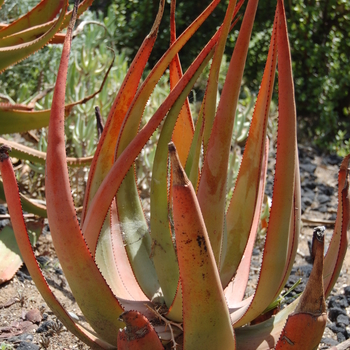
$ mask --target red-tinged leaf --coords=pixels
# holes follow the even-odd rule
[[[54,24],[56,20],[53,20],[48,22],[36,25],[28,29],[25,29],[19,32],[15,32],[10,35],[6,36],[3,40],[0,40],[0,46],[4,48],[4,42],[11,46],[23,43],[28,43],[38,38],[46,33]],[[79,6],[77,16],[79,16],[86,11],[88,7],[92,4],[93,0],[83,0]],[[49,42],[52,43],[63,43],[65,38],[65,34],[56,33]],[[68,26],[72,14],[72,10],[66,13],[66,14],[61,26],[58,30],[62,30]],[[2,30],[6,31],[8,26],[5,26]]]
[[[259,184],[258,196],[256,204],[255,211],[252,224],[248,241],[243,255],[234,278],[228,285],[224,290],[226,299],[229,306],[232,305],[236,305],[242,301],[244,296],[249,277],[250,266],[251,264],[251,259],[255,243],[255,239],[258,231],[263,200],[266,180],[267,167],[269,147],[269,142],[267,137],[266,139],[265,150],[264,155],[260,177]]]
[[[220,68],[228,34],[229,33],[232,20],[235,13],[236,4],[236,0],[230,0],[226,12],[225,16],[224,21],[220,29],[220,37],[217,44],[210,69],[208,81],[205,94],[203,113],[204,121],[205,121],[204,130],[203,140],[204,154],[206,154],[207,150],[208,143],[211,136],[217,105],[217,96],[219,76]],[[214,253],[217,259],[215,248],[214,249]],[[242,82],[240,80],[239,84]]]
[[[129,300],[136,300],[144,302],[148,301],[148,299],[141,290],[133,272],[128,258],[126,252],[120,226],[117,220],[115,201],[113,201],[111,208],[110,222],[105,221],[101,231],[98,248],[96,251],[95,259],[102,274],[106,279],[108,283],[115,295],[122,299]]]
[[[219,255],[222,243],[226,248],[221,257],[220,274],[224,288],[235,274],[244,252],[252,227],[259,194],[259,186],[265,146],[267,122],[273,89],[276,66],[276,34],[277,18],[275,18],[268,56],[262,81],[254,111],[247,141],[232,198],[226,215],[227,235],[227,242],[220,242],[218,237],[214,242]],[[231,137],[240,84],[242,78],[240,74],[236,76],[237,72],[235,68],[239,65],[241,70],[243,71],[250,35],[257,6],[257,1],[250,1],[245,14],[240,34],[231,60],[230,67],[221,98],[216,119],[214,123],[213,133],[208,146],[208,154],[205,160],[198,196],[203,202],[202,208],[204,217],[206,212],[211,228],[216,223],[222,232],[222,218],[213,220],[210,216],[219,218],[216,205],[224,210],[225,204],[225,197],[222,192],[227,189],[221,185],[226,184],[227,171],[223,171],[224,165],[222,161],[218,162],[219,157],[212,157],[216,154],[222,154],[227,164],[229,155]],[[216,191],[212,194],[204,188],[206,183],[213,188],[215,180],[218,184]],[[214,179],[210,179],[210,169],[222,169],[216,171]],[[229,93],[229,86],[234,86],[235,95],[231,97]],[[226,107],[231,111],[229,115],[225,115]],[[206,202],[204,198],[211,199],[211,203]],[[220,235],[219,229],[216,236]],[[231,104],[233,98],[236,101]],[[231,120],[226,119],[230,115]],[[228,135],[226,128],[230,130]],[[203,186],[201,192],[202,180]]]
[[[219,344],[222,349],[235,349],[235,339],[229,316],[227,307],[213,253],[195,192],[182,167],[177,156],[175,146],[171,143],[169,149],[173,172],[173,215],[179,266],[183,299],[183,349],[217,349]]]
[[[210,53],[219,36],[215,35],[199,55],[180,80],[176,86],[171,92],[153,116],[143,128],[138,133],[122,154],[118,157],[110,171],[104,179],[89,207],[83,227],[83,231],[86,237],[92,236],[91,243],[96,242],[105,217],[109,209],[109,205],[112,201],[114,196],[118,189],[128,170],[141,150],[152,134],[160,124],[166,114],[182,93],[186,86],[192,78],[203,61]]]
[[[37,51],[47,44],[54,34],[59,31],[65,16],[68,3],[65,0],[59,17],[48,30],[47,32],[37,39],[30,42],[13,46],[9,48],[0,48],[0,73],[10,66],[24,59],[33,53]]]
[[[349,181],[349,167],[350,155],[347,155],[342,162],[340,168],[338,178],[338,203],[337,216],[334,231],[325,258],[324,278],[325,290],[325,296],[328,297],[333,288],[336,281],[339,275],[341,268],[348,246],[348,238],[347,234],[349,226],[350,216],[350,204]]]
[[[124,121],[118,142],[116,152],[118,157],[136,135],[138,132],[140,121],[143,114],[139,112],[144,110],[147,102],[155,86],[173,59],[179,51],[194,34],[209,16],[221,0],[213,0],[209,5],[186,29],[175,42],[167,51],[151,71],[138,91]]]
[[[138,88],[140,80],[157,36],[157,33],[163,12],[163,5],[162,1],[157,16],[150,32],[144,40],[133,61],[115,99],[108,116],[100,141],[96,150],[93,162],[90,169],[90,172],[84,199],[84,207],[82,215],[82,223],[84,223],[86,212],[92,199],[106,175],[114,163],[115,153],[115,149],[119,133],[124,119]],[[86,237],[87,242],[93,254],[95,255],[96,237],[93,237],[93,243],[88,235]]]
[[[1,175],[5,183],[5,191],[8,208],[11,216],[11,220],[17,242],[22,256],[31,275],[36,286],[51,309],[68,329],[75,335],[93,349],[115,349],[115,347],[111,346],[90,333],[80,326],[75,323],[53,294],[47,284],[43,276],[36,260],[26,228],[19,199],[19,194],[14,172],[9,158],[7,152],[9,148],[5,146],[0,146],[0,169]]]
[[[313,349],[317,348],[321,340],[327,321],[327,317],[326,313],[318,316],[306,313],[299,313],[291,315],[287,320],[287,323],[282,332],[279,340],[275,348],[276,350]]]
[[[280,292],[283,287],[282,283],[285,277],[286,269],[290,262],[290,251],[288,247],[290,236],[294,234],[291,222],[294,212],[294,193],[296,158],[296,116],[289,44],[288,42],[286,22],[283,4],[279,0],[277,9],[278,17],[277,41],[279,84],[279,121],[277,141],[277,150],[274,187],[271,210],[264,249],[263,258],[258,284],[255,294],[249,307],[242,308],[231,316],[236,328],[247,323],[261,314]]]
[[[174,248],[170,226],[168,209],[171,205],[170,200],[168,204],[168,181],[167,176],[168,166],[168,153],[167,146],[171,139],[174,127],[184,102],[204,68],[208,63],[211,55],[208,55],[181,94],[170,110],[164,122],[159,138],[154,160],[152,171],[151,195],[150,199],[151,209],[151,216],[150,223],[152,242],[152,257],[167,306],[171,308],[178,286],[179,273],[176,254]],[[181,297],[178,290],[177,297]]]
[[[319,227],[314,230],[312,245],[312,257],[314,261],[312,270],[305,289],[299,300],[298,304],[293,314],[289,316],[275,349],[277,350],[298,349],[316,349],[321,340],[327,321],[326,307],[324,293],[323,276],[324,254],[324,227]]]
[[[158,336],[153,327],[145,316],[136,311],[127,311],[120,316],[120,319],[126,324],[125,328],[119,331],[118,338],[118,350],[163,350],[164,348]]]
[[[238,348],[248,350],[287,349],[316,349],[322,337],[327,320],[323,283],[323,268],[324,260],[323,256],[324,246],[323,227],[315,228],[313,239],[312,252],[313,250],[314,265],[304,292],[300,297],[281,311],[274,317],[257,325],[240,328],[236,329],[237,341]]]
[[[227,167],[231,143],[234,122],[239,94],[250,37],[258,1],[256,0],[249,2],[236,45],[232,56],[223,90],[221,96],[215,120],[210,115],[215,112],[216,105],[209,94],[212,87],[217,88],[217,80],[218,68],[214,67],[215,52],[209,78],[205,101],[208,106],[212,103],[215,104],[210,112],[204,107],[204,142],[205,157],[198,190],[198,198],[211,242],[218,267],[220,264],[223,234],[224,216],[226,201],[226,191]],[[227,29],[221,33],[226,38],[231,21],[232,13],[229,17],[224,19],[228,21]],[[258,184],[258,179],[261,171],[257,170],[256,175],[257,179],[253,183]],[[244,250],[246,241],[238,245]],[[249,209],[245,205],[241,204],[239,208]],[[219,49],[219,60],[220,64],[222,55]],[[264,135],[260,145],[265,141]],[[212,69],[214,69],[212,79],[211,77]],[[210,140],[208,132],[205,130],[210,130]],[[230,7],[235,4],[230,2]],[[214,78],[214,83],[210,82]],[[242,194],[242,198],[247,196]],[[238,262],[235,267],[237,268]]]
[[[188,98],[187,98],[179,114],[179,116],[173,131],[172,140],[176,146],[179,157],[181,162],[185,164],[190,148],[194,132],[193,122]],[[170,63],[169,67],[170,89],[172,90],[177,83],[179,81],[183,74],[181,65],[179,55],[177,54]],[[176,40],[175,8],[176,0],[171,0],[170,19],[170,44],[173,44]]]
[[[149,298],[152,298],[159,288],[159,284],[152,260],[150,259],[152,242],[148,230],[148,225],[142,209],[141,201],[139,197],[133,169],[130,169],[126,175],[116,195],[116,200],[119,220],[128,240],[126,247],[129,258],[133,265],[134,271],[142,289]],[[137,135],[142,114],[139,112],[144,110],[147,102],[156,84],[163,74],[165,70],[178,52],[193,35],[217,5],[219,0],[214,0],[207,8],[182,34],[157,63],[139,89],[132,103],[124,120],[120,133],[116,149],[116,159],[133,139]],[[147,269],[148,273],[144,273]]]
[[[10,35],[27,29],[31,27],[39,25],[49,21],[53,20],[63,6],[64,4],[64,0],[43,0],[38,4],[30,11],[4,28],[0,30],[0,39]]]
[[[117,317],[124,311],[99,271],[93,258],[87,247],[80,229],[72,197],[66,161],[64,134],[64,113],[65,89],[71,42],[71,36],[75,20],[73,15],[73,20],[68,29],[64,45],[53,98],[49,127],[46,168],[46,189],[47,209],[51,233],[56,252],[66,277],[78,304],[87,320],[99,336],[111,344],[116,345],[117,341],[116,329],[122,326]]]

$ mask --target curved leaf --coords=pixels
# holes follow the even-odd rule
[[[0,73],[8,67],[24,59],[36,51],[42,48],[55,34],[60,28],[65,16],[68,2],[65,0],[59,17],[48,31],[39,38],[28,43],[20,44],[10,47],[0,48]]]
[[[173,169],[173,214],[178,258],[183,299],[183,324],[184,332],[183,349],[188,350],[197,348],[202,349],[217,349],[219,344],[222,349],[235,349],[235,339],[218,271],[213,253],[195,192],[182,167],[177,156],[175,147],[172,143],[168,146]]]

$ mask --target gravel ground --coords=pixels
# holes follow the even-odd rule
[[[0,342],[21,350],[28,349],[87,349],[89,348],[64,328],[49,309],[36,288],[24,266],[11,281],[0,286]],[[304,287],[311,270],[309,246],[314,226],[326,225],[326,246],[329,241],[333,230],[337,203],[337,179],[338,169],[341,159],[335,156],[323,156],[311,148],[303,147],[299,149],[300,157],[301,180],[302,188],[302,214],[303,224],[300,236],[299,248],[294,267],[286,288],[290,286],[301,277],[302,283],[294,290],[294,294],[300,293]],[[319,349],[328,349],[350,338],[350,278],[347,273],[350,266],[350,258],[348,253],[344,262],[341,274],[327,302],[328,310],[328,323]],[[83,321],[83,318],[76,304],[61,270],[54,252],[50,234],[46,232],[40,236],[36,249],[36,254],[49,284],[58,298],[70,312]],[[251,294],[257,278],[257,274],[260,262],[259,255],[261,245],[257,244],[252,264],[251,277],[247,290],[247,294]],[[272,190],[272,181],[267,184],[267,194],[270,195]],[[0,211],[7,211],[0,204]],[[271,163],[269,173],[274,168]],[[0,221],[0,225],[6,223]]]

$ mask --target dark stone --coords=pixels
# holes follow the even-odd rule
[[[37,257],[36,258],[36,259],[40,265],[44,266],[48,264],[50,262],[50,258],[47,256],[39,256]]]
[[[330,308],[328,313],[329,319],[333,322],[334,322],[338,319],[337,318],[339,315],[343,315],[347,316],[346,311],[342,309],[337,307],[332,307],[334,308]]]
[[[37,327],[36,333],[42,333],[46,332],[51,328],[54,326],[54,321],[50,320],[42,322],[38,328]]]
[[[43,235],[51,233],[50,232],[50,228],[48,224],[46,224],[43,228],[42,233]]]
[[[330,186],[329,186],[321,183],[317,185],[318,190],[324,194],[324,195],[328,196],[332,196],[334,193],[334,187]]]
[[[336,154],[333,154],[323,157],[322,163],[328,165],[326,164],[333,165],[340,165],[341,161],[342,161],[342,157],[341,157]]]
[[[328,306],[329,308],[336,307],[344,309],[349,306],[348,300],[347,299],[345,295],[340,295],[342,294],[338,295],[337,295],[330,297],[328,304]]]
[[[29,342],[33,340],[33,335],[26,333],[22,333],[22,334],[8,338],[7,341],[13,343],[17,343],[25,341]]]
[[[346,315],[341,314],[341,315],[338,316],[336,322],[337,320],[337,324],[340,325],[348,326],[350,324],[349,319],[350,318]]]
[[[254,256],[259,256],[260,254],[260,250],[256,248],[254,248],[252,254]]]
[[[41,347],[30,342],[23,341],[18,345],[17,350],[39,350],[40,348]]]
[[[309,162],[304,162],[300,164],[300,168],[301,172],[311,173],[315,173],[314,172],[317,166],[316,165]]]
[[[327,326],[333,333],[337,334],[339,333],[343,333],[345,337],[346,331],[345,327],[339,326],[334,323],[331,324],[327,325]]]
[[[330,197],[326,195],[322,194],[319,194],[317,198],[319,203],[321,204],[325,204],[329,202],[330,201]]]
[[[62,269],[57,267],[58,268],[54,268],[55,273],[59,275],[63,275],[63,273]],[[253,256],[254,254],[254,249],[253,251]],[[260,254],[259,252],[258,255]]]
[[[344,295],[348,298],[350,298],[350,286],[346,286],[344,289]]]
[[[346,337],[343,333],[339,332],[338,334],[337,332],[337,339],[339,343],[343,342],[347,339]]]
[[[19,281],[23,283],[26,280],[32,280],[31,276],[20,270],[18,270],[16,274],[19,280]]]
[[[3,215],[7,214],[7,209],[4,205],[0,204],[0,214]]]
[[[337,346],[335,345],[339,344],[339,342],[331,338],[325,337],[321,339],[321,343],[322,343],[330,347],[331,346]]]
[[[321,205],[319,206],[313,210],[317,210],[319,212],[324,213],[328,212],[328,209],[326,205]]]
[[[4,228],[4,227],[9,225],[10,221],[11,220],[5,219],[4,220],[0,220],[0,230]]]

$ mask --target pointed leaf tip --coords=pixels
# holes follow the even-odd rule
[[[8,146],[4,144],[0,146],[0,161],[2,161],[9,158],[9,154],[8,153],[12,151],[11,147]]]
[[[176,186],[176,185],[181,186],[187,185],[189,183],[189,179],[188,179],[179,159],[179,157],[177,153],[176,148],[173,142],[168,143],[168,148],[173,168],[173,185]]]

